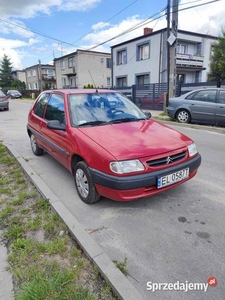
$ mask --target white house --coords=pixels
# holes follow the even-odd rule
[[[98,52],[78,49],[77,51],[64,56],[59,57],[54,59],[54,63],[56,72],[56,82],[57,88],[82,88],[85,86],[91,85],[102,88],[106,88],[111,86],[111,53]]]
[[[121,43],[111,47],[112,61],[112,85],[118,87],[130,86],[135,84],[140,85],[154,83],[167,83],[167,30],[166,28],[153,32],[152,28],[145,28],[142,36]],[[178,30],[176,45],[176,68],[177,80],[181,81],[184,83],[191,83],[207,81],[207,74],[209,70],[209,64],[212,46],[217,42],[217,37],[213,36],[180,30]]]

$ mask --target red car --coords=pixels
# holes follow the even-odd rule
[[[73,89],[69,90],[51,90],[42,92],[36,100],[29,113],[27,128],[32,150],[35,155],[42,155],[45,150],[73,174],[77,191],[81,199],[86,203],[90,204],[96,202],[103,196],[118,201],[128,201],[156,194],[176,186],[190,179],[196,174],[201,162],[201,157],[194,143],[190,138],[159,122],[153,120],[150,113],[145,114],[131,101],[122,94],[113,90]]]
[[[159,109],[159,108],[163,109],[164,99],[164,93],[160,93],[162,94],[151,94],[147,95],[141,99],[140,104],[141,108],[147,109],[151,109],[155,108]]]

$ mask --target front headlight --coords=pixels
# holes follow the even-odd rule
[[[188,150],[189,154],[190,157],[194,156],[197,152],[198,154],[197,148],[195,144],[196,143],[192,143],[192,144],[188,146]]]
[[[121,174],[135,172],[143,171],[144,169],[144,167],[142,163],[137,159],[134,160],[120,161],[111,162],[110,164],[110,168],[112,172],[119,174]]]

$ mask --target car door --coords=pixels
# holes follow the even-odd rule
[[[225,90],[222,90],[218,91],[218,96],[216,105],[215,120],[215,124],[217,124],[221,126],[225,126]]]
[[[189,99],[189,108],[191,113],[192,119],[193,120],[209,124],[214,124],[215,119],[216,105],[216,98],[217,90],[215,89],[208,89],[204,90],[201,90],[188,96],[186,99]]]
[[[33,133],[35,136],[39,147],[45,150],[46,150],[46,145],[47,147],[45,140],[42,136],[40,130],[42,126],[43,122],[43,117],[46,105],[50,96],[50,93],[44,92],[39,96],[34,106],[32,107],[30,112],[28,116],[29,120],[28,119],[28,124],[30,124],[30,129]]]
[[[66,128],[65,126],[65,130],[54,130],[47,127],[47,122],[53,120],[58,120],[62,124],[66,125],[65,108],[64,99],[64,95],[56,93],[52,93],[50,97],[46,108],[44,117],[41,128],[41,133],[44,138],[47,145],[46,149],[49,153],[52,156],[68,169],[69,160],[68,162],[69,155],[69,148],[70,142],[69,142]]]

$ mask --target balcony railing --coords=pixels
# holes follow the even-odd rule
[[[177,66],[188,67],[203,67],[204,56],[195,55],[189,54],[183,54],[177,53],[176,58],[176,64]]]
[[[44,81],[49,80],[56,80],[56,77],[55,76],[43,75],[42,76],[42,80],[46,80]]]

